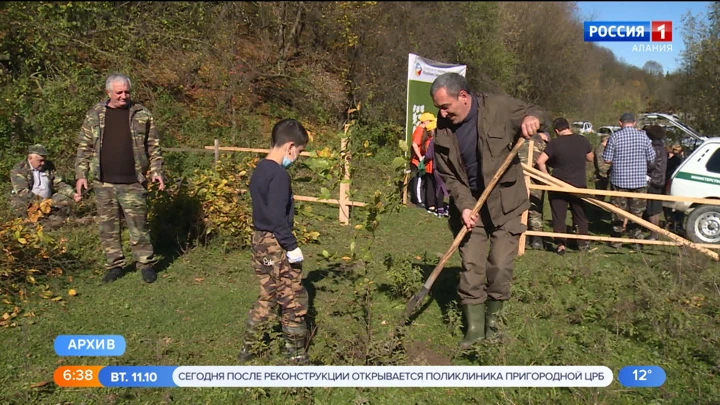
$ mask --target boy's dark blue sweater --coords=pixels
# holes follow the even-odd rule
[[[294,216],[294,205],[290,177],[285,169],[273,160],[263,159],[257,165],[250,179],[250,192],[252,203],[252,214],[253,226],[255,230],[272,232],[283,249],[290,251],[297,248],[297,241],[292,232]]]

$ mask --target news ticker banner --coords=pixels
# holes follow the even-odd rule
[[[53,376],[55,383],[61,387],[607,387],[613,382],[613,373],[608,367],[602,366],[61,366],[56,369]],[[121,356],[126,350],[126,341],[121,335],[58,335],[53,343],[58,356]],[[618,372],[618,382],[625,387],[658,387],[664,384],[666,377],[664,370],[657,366],[626,366]]]
[[[54,371],[54,382],[61,387],[380,387],[585,387],[607,387],[613,382],[613,373],[608,367],[602,366],[61,366]],[[627,366],[620,370],[617,381],[625,387],[659,387],[665,382],[666,376],[664,370],[657,366]]]

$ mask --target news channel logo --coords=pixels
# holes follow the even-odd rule
[[[672,21],[584,21],[584,42],[672,42]]]

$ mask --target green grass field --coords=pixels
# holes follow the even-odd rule
[[[529,251],[516,261],[512,299],[504,310],[505,341],[481,346],[463,354],[456,349],[462,334],[462,317],[455,300],[455,285],[460,266],[458,254],[452,256],[415,319],[399,333],[394,333],[408,298],[420,286],[452,241],[446,222],[411,206],[385,217],[373,240],[368,234],[337,224],[337,209],[313,205],[315,216],[307,225],[321,233],[320,243],[302,246],[305,256],[304,283],[310,294],[314,334],[308,354],[315,365],[590,365],[610,367],[616,379],[607,388],[61,388],[52,383],[54,369],[62,365],[235,365],[246,315],[258,291],[248,251],[228,250],[217,244],[193,248],[170,262],[153,285],[144,284],[139,273],[131,272],[111,285],[102,285],[101,258],[95,226],[74,226],[60,231],[89,263],[87,269],[49,279],[50,287],[64,298],[58,302],[31,296],[24,305],[16,327],[0,329],[0,404],[249,403],[366,404],[547,404],[720,404],[720,267],[703,256],[671,247],[646,247],[641,254],[598,245],[590,252],[571,251],[562,257],[548,251]],[[123,335],[128,345],[123,357],[59,357],[54,353],[53,340],[59,334]],[[626,388],[617,383],[617,372],[626,365],[658,365],[666,371],[667,381],[660,388]],[[280,336],[274,331],[262,356],[253,363],[259,365],[283,364]],[[372,260],[345,260],[354,239],[358,258],[368,252]],[[70,288],[77,290],[76,297],[66,294]]]

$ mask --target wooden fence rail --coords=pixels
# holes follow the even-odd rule
[[[317,197],[294,195],[294,200],[299,201],[321,203],[335,205],[339,205],[338,220],[343,225],[349,225],[350,211],[352,206],[361,207],[367,205],[362,202],[351,201],[348,196],[350,179],[350,153],[346,152],[347,142],[347,138],[341,139],[341,151],[344,152],[344,167],[343,180],[340,184],[339,199],[321,199]],[[227,153],[243,152],[250,153],[268,153],[270,149],[235,147],[221,147],[218,139],[214,139],[214,146],[206,146],[202,149],[190,148],[163,148],[163,150],[171,152],[185,152],[214,153],[215,165],[219,160],[220,152]],[[316,153],[303,151],[300,155],[312,158],[318,157]]]
[[[522,163],[528,194],[531,189],[536,189],[574,194],[587,202],[614,213],[671,240],[669,241],[653,241],[641,239],[633,239],[591,235],[582,235],[537,231],[526,231],[521,237],[518,254],[523,256],[525,246],[524,239],[526,235],[535,236],[556,237],[597,241],[663,245],[686,246],[697,250],[711,257],[716,261],[720,260],[719,254],[707,249],[720,249],[720,245],[710,244],[697,244],[672,233],[602,200],[598,200],[591,197],[604,195],[650,199],[674,202],[687,202],[716,205],[720,205],[720,200],[640,193],[635,193],[581,188],[577,188],[536,169],[530,165]],[[533,141],[529,141],[528,162],[532,162]],[[527,210],[521,217],[523,224],[527,224]],[[531,178],[543,184],[531,184]]]

